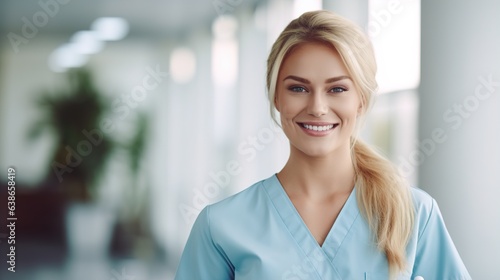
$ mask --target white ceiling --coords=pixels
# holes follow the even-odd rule
[[[102,16],[118,16],[127,19],[130,25],[130,36],[181,36],[195,28],[205,27],[210,28],[211,21],[219,14],[212,3],[234,3],[238,4],[235,9],[240,9],[259,2],[259,0],[149,0],[145,1],[131,0],[58,0],[62,2],[69,1],[69,3],[64,5],[59,4],[59,12],[49,19],[48,24],[40,31],[44,34],[68,35],[80,30],[89,29],[93,20]],[[21,18],[25,17],[31,21],[35,13],[43,10],[38,2],[57,2],[57,0],[0,0],[0,31],[5,33],[12,32],[19,34],[24,23]]]

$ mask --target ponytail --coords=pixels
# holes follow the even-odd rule
[[[362,213],[366,219],[371,229],[376,235],[378,248],[385,253],[389,264],[389,270],[392,277],[399,271],[404,271],[406,268],[406,247],[410,238],[414,220],[414,214],[413,205],[409,188],[395,167],[386,159],[367,145],[356,139],[352,147],[354,168],[355,168],[357,179],[356,185],[357,189],[357,199]]]

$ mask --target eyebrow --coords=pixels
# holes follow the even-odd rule
[[[292,75],[290,75],[286,77],[282,80],[284,81],[288,79],[292,79],[303,83],[309,84],[312,83],[308,80],[304,78],[299,77]],[[339,76],[337,77],[333,77],[326,80],[325,79],[325,83],[330,83],[345,79],[352,79],[348,76]]]

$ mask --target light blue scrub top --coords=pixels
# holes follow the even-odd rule
[[[193,226],[182,256],[176,275],[175,280],[223,280],[227,279],[248,280],[275,280],[360,279],[389,279],[388,264],[384,253],[377,249],[372,232],[359,210],[354,188],[321,247],[306,226],[275,175],[269,178],[259,182],[239,193],[203,209]],[[413,279],[417,276],[421,276],[426,280],[438,280],[471,279],[448,233],[436,201],[424,191],[412,188],[416,214],[414,231],[407,249],[408,268],[397,279]]]

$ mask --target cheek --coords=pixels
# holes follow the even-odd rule
[[[281,114],[280,112],[281,120],[281,124],[284,130],[288,130],[289,128],[293,126],[295,114],[292,113],[284,108],[284,109]]]
[[[359,109],[360,103],[355,101],[347,102],[343,105],[345,106],[339,106],[337,109],[337,114],[346,122],[353,123],[356,121],[359,111]]]
[[[299,113],[300,113],[300,106],[291,100],[287,99],[288,98],[284,98],[279,101],[278,107],[280,112],[280,114],[283,120],[289,120],[293,118]]]
[[[294,116],[294,109],[289,106],[283,106],[282,109],[283,109],[281,115],[284,117],[282,118],[288,120],[293,118]]]
[[[284,131],[287,135],[293,131],[295,130],[295,117],[297,117],[298,113],[297,114],[297,109],[292,106],[289,104],[281,104],[280,110],[280,114],[281,124]]]

